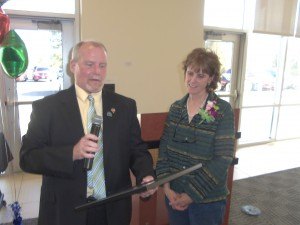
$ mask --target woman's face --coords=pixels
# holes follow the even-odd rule
[[[200,94],[206,92],[206,88],[208,84],[209,85],[212,80],[212,77],[211,77],[207,74],[203,72],[201,68],[200,69],[195,71],[193,68],[189,67],[188,67],[185,74],[185,83],[189,94],[194,95]]]

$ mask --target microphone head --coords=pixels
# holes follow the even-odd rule
[[[92,120],[92,123],[95,124],[101,125],[103,121],[103,120],[102,116],[96,115],[95,115]]]

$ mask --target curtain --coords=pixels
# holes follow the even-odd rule
[[[254,32],[259,33],[271,34],[275,34],[285,36],[294,36],[294,32],[295,22],[297,7],[297,0],[257,0],[256,3],[255,11]]]
[[[299,1],[298,8],[298,18],[296,32],[295,36],[298,37],[300,37],[300,14],[299,16],[300,12],[300,3]]]

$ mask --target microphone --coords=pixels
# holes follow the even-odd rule
[[[101,125],[103,120],[101,116],[95,115],[92,120],[92,125],[90,133],[95,135],[98,136],[99,136],[99,133],[101,129]],[[93,158],[85,158],[84,161],[84,169],[87,170],[91,170],[93,165]]]

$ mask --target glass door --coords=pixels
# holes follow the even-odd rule
[[[300,138],[300,120],[298,119],[300,114],[300,59],[299,55],[300,47],[300,39],[298,38],[289,37],[287,41],[287,48],[284,67],[282,85],[281,83],[282,90],[280,99],[280,103],[278,113],[278,119],[276,133],[276,140],[280,140],[296,138]]]
[[[239,140],[239,144],[254,144],[268,142],[275,140],[277,123],[278,120],[282,81],[282,76],[284,57],[286,49],[286,38],[274,35],[256,34],[249,34],[248,39],[247,55],[245,76],[243,92],[243,100],[241,110],[241,130],[243,134],[242,138]]]
[[[241,47],[244,41],[244,36],[240,34],[235,34],[223,31],[205,31],[205,47],[211,49],[218,55],[222,65],[221,70],[221,80],[218,88],[216,93],[225,100],[231,103],[233,108],[237,108],[239,104],[238,103],[239,84],[240,80],[241,68],[240,68],[242,56],[240,55],[242,54]]]
[[[6,130],[10,137],[10,145],[14,153],[14,172],[19,171],[19,158],[18,154],[21,144],[21,138],[27,131],[27,127],[29,122],[32,109],[32,102],[57,92],[70,86],[71,82],[70,76],[67,75],[67,61],[70,50],[74,42],[73,33],[73,21],[48,20],[44,19],[40,21],[36,19],[11,18],[11,29],[14,29],[24,42],[28,53],[28,68],[21,76],[15,79],[5,78],[7,121]],[[71,33],[65,32],[70,30]],[[69,43],[65,45],[66,41]]]

